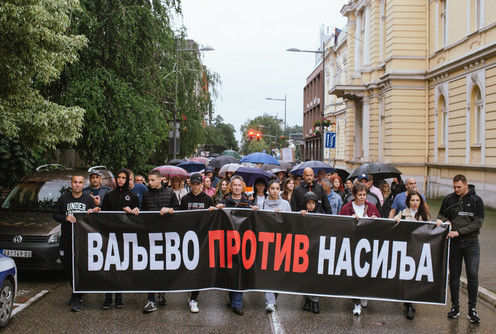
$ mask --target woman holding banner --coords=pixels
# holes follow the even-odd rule
[[[380,214],[375,205],[367,201],[366,202],[367,192],[367,186],[363,183],[355,183],[352,188],[352,193],[354,200],[348,203],[341,208],[339,215],[343,215],[354,216],[358,219],[364,217],[368,217],[373,218],[380,217]],[[367,300],[353,299],[354,304],[353,315],[361,315],[362,306],[363,308],[367,307]]]
[[[415,190],[412,190],[407,193],[406,204],[407,208],[399,212],[394,218],[398,223],[402,220],[429,221],[430,219],[429,211],[428,207],[419,192]],[[412,303],[403,303],[406,308],[406,318],[410,320],[414,318],[415,309]]]
[[[291,207],[288,201],[279,197],[280,191],[280,185],[279,180],[271,180],[268,184],[268,196],[263,203],[261,207],[264,210],[272,210],[276,212],[281,211],[291,212]],[[270,292],[265,292],[265,310],[270,313],[275,311],[276,300],[277,298],[277,294]]]

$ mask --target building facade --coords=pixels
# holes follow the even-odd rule
[[[404,177],[415,177],[420,189],[430,197],[440,197],[452,190],[451,180],[455,174],[464,173],[489,206],[496,206],[496,100],[496,1],[482,0],[352,0],[340,10],[347,19],[347,25],[326,47],[332,75],[327,82],[327,93],[336,97],[326,110],[326,118],[332,122],[336,133],[336,148],[328,152],[335,167],[351,170],[363,163],[378,161],[392,164],[402,171]]]

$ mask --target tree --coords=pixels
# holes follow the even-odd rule
[[[226,124],[221,116],[217,116],[212,124],[206,128],[207,132],[206,140],[205,144],[206,148],[204,148],[212,153],[220,153],[225,150],[231,149],[237,151],[238,151],[238,144],[234,136],[235,130],[233,124]]]
[[[84,110],[76,106],[66,107],[44,98],[40,93],[39,86],[50,83],[59,77],[60,73],[66,64],[77,62],[78,53],[86,45],[87,40],[83,35],[66,34],[71,22],[70,18],[78,7],[78,0],[57,1],[53,0],[26,0],[24,1],[1,1],[0,6],[0,75],[0,112],[2,120],[0,124],[0,135],[14,142],[21,141],[27,149],[52,148],[61,141],[74,143],[79,136],[83,122]]]
[[[211,110],[211,101],[207,91],[203,91],[204,86],[215,82],[216,76],[203,68],[196,54],[181,54],[181,67],[177,70],[176,57],[177,40],[184,39],[184,32],[176,33],[172,26],[170,16],[180,13],[179,1],[115,0],[81,0],[82,10],[75,15],[71,29],[74,33],[87,35],[89,41],[88,48],[82,53],[80,62],[67,67],[58,80],[43,91],[46,96],[65,105],[79,105],[86,109],[82,137],[78,142],[76,149],[88,164],[104,164],[114,170],[124,165],[136,171],[147,171],[153,164],[162,163],[170,156],[168,151],[169,131],[172,125],[175,97],[175,80],[177,75],[179,89],[177,103],[178,117],[181,121],[181,153],[191,152],[196,145],[204,141],[205,131],[202,126],[202,121]]]
[[[256,152],[264,149],[268,150],[274,148],[286,147],[286,138],[280,138],[284,135],[280,125],[280,120],[267,114],[264,114],[246,122],[241,128],[242,135],[241,146],[241,151],[245,154]],[[255,145],[256,139],[249,140],[248,133],[250,129],[261,133],[261,138],[259,142],[264,142],[256,144]]]

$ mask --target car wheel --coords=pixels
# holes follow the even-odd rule
[[[0,328],[7,325],[11,317],[14,299],[13,301],[14,295],[13,286],[10,280],[6,279],[2,285],[0,291]]]

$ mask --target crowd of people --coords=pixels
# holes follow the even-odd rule
[[[280,172],[268,182],[263,178],[256,179],[251,190],[241,176],[228,173],[222,178],[217,175],[215,170],[207,167],[204,172],[194,174],[186,180],[178,176],[167,179],[156,170],[152,170],[146,178],[142,175],[135,175],[125,167],[118,171],[115,177],[116,186],[113,190],[101,184],[101,176],[97,170],[90,174],[90,185],[84,189],[84,176],[75,175],[72,179],[72,190],[60,197],[53,218],[62,224],[62,235],[60,241],[60,252],[67,278],[72,282],[71,224],[76,222],[72,212],[123,211],[130,214],[138,215],[140,211],[159,211],[161,215],[172,214],[178,210],[186,210],[236,208],[250,208],[254,210],[289,211],[298,212],[304,215],[310,213],[376,218],[392,218],[398,223],[405,220],[432,221],[424,195],[418,192],[415,178],[407,178],[404,183],[400,177],[394,178],[391,184],[384,180],[375,180],[372,174],[361,174],[354,181],[347,179],[345,183],[336,172],[328,174],[322,169],[315,175],[313,168],[306,168],[301,176]],[[445,197],[435,224],[451,223],[451,230],[447,236],[452,240],[449,263],[450,276],[449,281],[452,306],[447,318],[456,318],[460,315],[459,290],[462,260],[465,260],[468,281],[469,307],[468,316],[471,322],[480,322],[476,309],[480,250],[478,238],[484,217],[484,204],[463,175],[456,175],[453,180],[454,192]],[[235,314],[243,315],[242,292],[229,292],[229,305]],[[124,307],[122,294],[106,294],[102,309],[111,309],[113,301],[116,308]],[[319,298],[315,296],[304,296],[303,310],[320,314]],[[155,294],[149,292],[143,313],[157,311]],[[275,310],[277,294],[265,293],[266,310],[271,313]],[[199,290],[190,293],[189,303],[190,311],[194,313],[199,312],[198,300]],[[82,308],[82,295],[73,293],[69,302],[74,312]],[[359,316],[367,304],[367,300],[353,299],[353,314]],[[415,309],[413,303],[404,303],[406,319],[414,319]],[[166,305],[165,295],[161,292],[158,296],[158,305]]]

